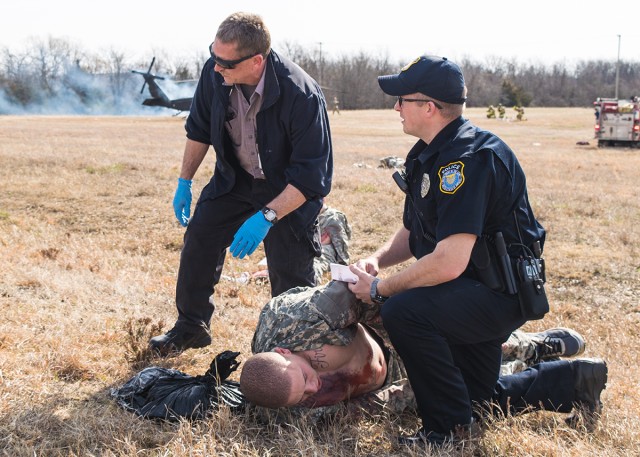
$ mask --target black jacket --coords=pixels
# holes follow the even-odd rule
[[[264,174],[275,195],[283,191],[287,184],[291,184],[303,193],[307,200],[302,206],[287,216],[294,229],[302,229],[314,223],[322,205],[322,198],[330,192],[333,168],[332,146],[325,99],[319,85],[296,64],[272,51],[267,56],[264,97],[261,109],[257,116],[257,143]],[[223,77],[214,70],[214,59],[209,59],[203,68],[185,127],[189,139],[202,143],[211,144],[216,152],[216,162],[214,174],[209,183],[202,192],[200,199],[213,198],[232,191],[240,166],[225,128],[225,122],[231,86],[223,85]]]

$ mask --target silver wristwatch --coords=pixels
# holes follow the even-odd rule
[[[261,210],[263,214],[265,219],[273,224],[277,223],[278,219],[275,210],[265,206],[262,210]]]

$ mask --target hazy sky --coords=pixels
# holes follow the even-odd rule
[[[503,1],[459,0],[451,1],[407,0],[401,1],[379,0],[360,1],[338,0],[310,1],[250,0],[222,1],[111,0],[107,2],[81,0],[5,0],[0,7],[0,47],[18,50],[27,44],[30,37],[41,39],[49,36],[66,38],[90,51],[99,51],[111,48],[127,51],[135,57],[150,58],[158,50],[191,55],[200,51],[204,54],[220,22],[229,14],[236,11],[248,11],[261,14],[270,29],[274,48],[279,49],[286,42],[296,43],[307,49],[321,49],[325,55],[336,56],[363,51],[371,55],[388,55],[392,61],[408,61],[424,53],[443,55],[453,59],[467,57],[477,61],[493,56],[533,63],[573,62],[592,59],[617,60],[620,34],[620,60],[640,61],[639,0],[567,0]]]

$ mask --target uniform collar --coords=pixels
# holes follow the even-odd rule
[[[453,138],[460,127],[469,121],[460,116],[448,124],[436,135],[432,141],[428,144],[422,140],[418,141],[409,152],[407,158],[406,164],[407,174],[411,172],[413,168],[413,159],[419,162],[422,167],[432,156],[439,152],[442,147]]]
[[[429,157],[439,150],[440,150],[443,145],[451,140],[459,129],[466,121],[462,116],[459,116],[444,127],[433,139],[427,146],[423,152],[418,158],[418,159],[423,165]]]

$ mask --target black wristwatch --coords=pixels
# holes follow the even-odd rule
[[[262,210],[261,210],[264,216],[267,221],[272,223],[273,224],[277,223],[278,219],[275,210],[265,206]]]
[[[370,297],[373,302],[377,304],[382,304],[389,298],[379,294],[377,289],[377,285],[380,280],[379,278],[376,278],[372,281],[371,286],[370,293]]]

